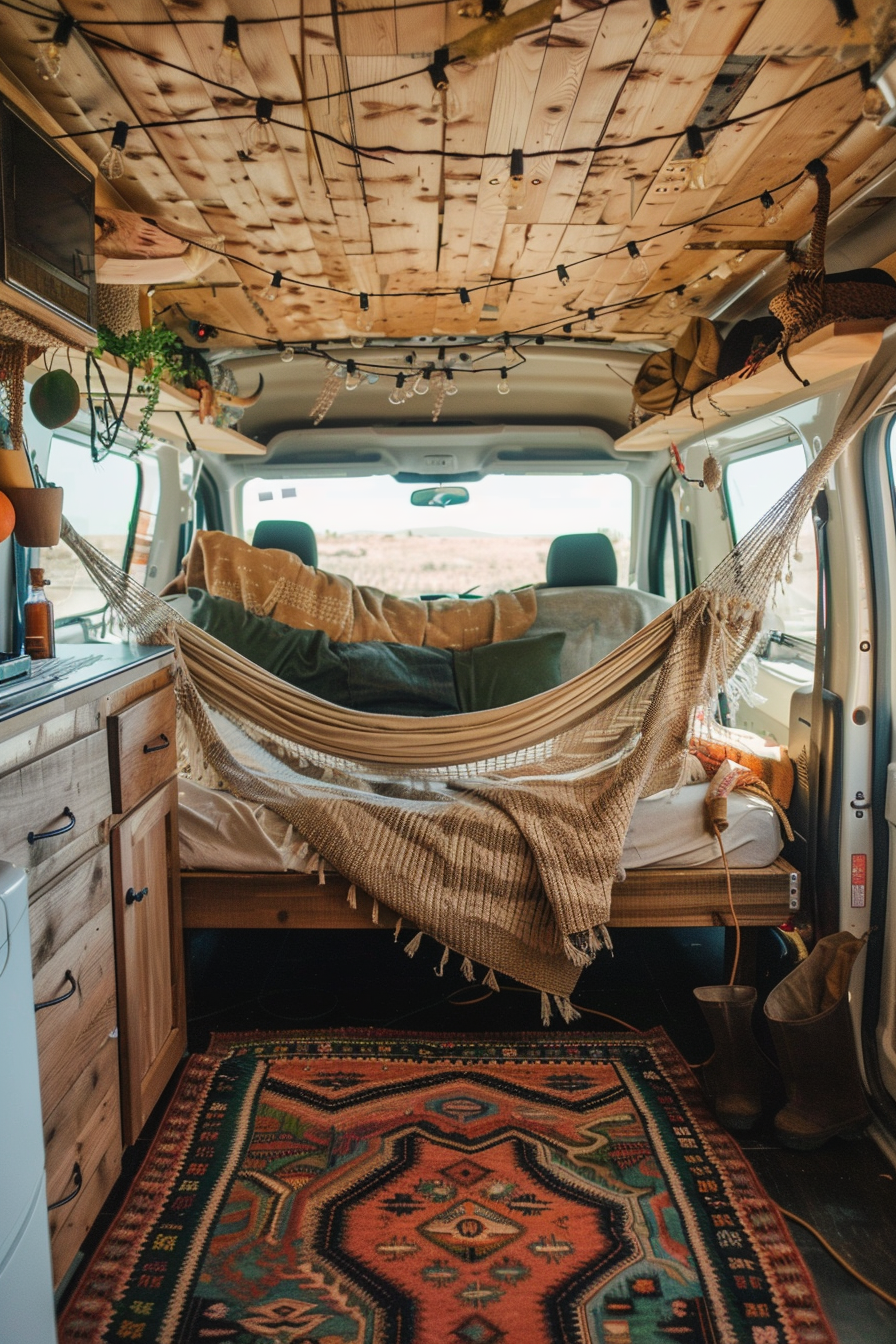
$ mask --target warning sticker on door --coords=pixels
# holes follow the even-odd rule
[[[853,854],[851,861],[851,908],[864,908],[866,903],[867,856],[863,854]]]

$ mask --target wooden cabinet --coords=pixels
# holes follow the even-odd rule
[[[52,1255],[56,1283],[63,1278],[120,1173],[123,1142],[133,1142],[180,1059],[186,1042],[177,832],[172,663],[170,653],[160,652],[149,663],[132,667],[0,723],[0,854],[28,871],[31,938]]]
[[[125,1142],[135,1141],[186,1047],[186,1014],[184,989],[177,825],[177,782],[171,779],[112,829],[113,884],[122,1082],[122,1117]]]

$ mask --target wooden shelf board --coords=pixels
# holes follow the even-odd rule
[[[694,396],[692,413],[690,402],[681,405],[665,416],[653,416],[615,441],[616,449],[624,452],[668,450],[670,439],[683,438],[700,431],[714,429],[730,415],[760,408],[771,411],[776,401],[792,396],[799,384],[778,354],[771,355],[760,364],[755,374],[746,379],[736,374],[711,385]],[[812,385],[859,368],[876,354],[889,320],[876,318],[829,324],[789,349],[789,359],[796,373]]]
[[[163,383],[158,403],[151,420],[153,432],[163,439],[187,443],[187,435],[178,418],[178,412],[198,449],[219,454],[263,456],[267,450],[264,446],[231,429],[221,428],[208,421],[200,425],[197,401],[181,390]],[[107,353],[101,360],[108,390],[113,398],[121,398],[127,388],[128,366],[124,361]],[[125,422],[131,429],[138,426],[147,400],[135,391],[139,381],[139,371],[135,371]],[[73,350],[72,370],[82,392],[82,401],[86,390],[86,378],[83,355]],[[43,366],[35,364],[30,367],[27,377],[32,381],[44,371]],[[95,374],[90,378],[93,395],[100,391],[99,381]]]

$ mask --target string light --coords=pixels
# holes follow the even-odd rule
[[[125,121],[118,121],[115,126],[110,147],[100,162],[99,170],[107,180],[113,181],[123,176],[125,169],[123,154],[127,140],[129,127]]]
[[[243,59],[240,47],[239,24],[235,16],[227,15],[223,22],[222,47],[216,62],[216,70],[227,84],[233,85],[243,72]]]
[[[55,80],[60,72],[63,52],[76,26],[76,20],[69,15],[64,15],[57,24],[50,42],[38,43],[38,55],[35,62],[36,70],[40,78],[46,81]]]
[[[282,274],[280,270],[276,270],[273,274],[269,285],[263,292],[261,297],[268,302],[273,302],[278,300],[281,296]]]
[[[281,341],[277,341],[277,348],[280,353],[280,358],[282,363],[287,364],[293,361],[295,354],[295,350],[290,346]]]
[[[640,284],[645,282],[650,278],[646,263],[641,255],[638,245],[633,239],[624,245],[631,259],[622,279],[622,283],[631,282]]]
[[[557,275],[560,282],[563,286],[568,286],[570,278],[567,268],[563,264],[559,264],[556,268]]]
[[[446,380],[445,393],[446,396],[454,396],[458,391],[458,385],[454,379],[454,375],[451,368],[449,367],[444,370]]]
[[[427,368],[419,374],[413,388],[414,393],[421,396],[428,394],[430,387],[430,381],[432,373],[432,368]]]
[[[462,305],[471,305],[471,299],[468,290],[462,286],[458,291],[460,301]]]
[[[434,53],[433,61],[427,68],[433,87],[431,110],[446,122],[455,121],[461,116],[462,110],[458,97],[448,78],[447,67],[450,56],[448,47],[441,47]]]
[[[667,0],[650,0],[650,6],[653,19],[655,24],[660,24],[662,29],[668,27],[672,20],[672,14]]]
[[[277,142],[271,127],[273,112],[273,101],[267,98],[259,98],[255,104],[254,117],[242,135],[243,156],[249,159],[254,159],[260,154],[278,148]]]
[[[353,391],[360,385],[363,380],[362,374],[358,371],[357,366],[354,360],[350,359],[346,361],[346,367],[345,387],[347,391]]]
[[[364,336],[354,335],[350,339],[351,346],[356,349],[363,349],[366,345],[366,339]]]
[[[780,221],[784,213],[783,203],[776,202],[770,191],[765,190],[760,197],[760,204],[764,213],[764,227],[775,227]]]
[[[405,398],[403,391],[405,380],[405,376],[403,372],[399,372],[395,380],[395,385],[389,397],[389,403],[396,406],[400,405],[404,402]]]
[[[524,158],[522,149],[512,149],[511,154],[508,179],[499,194],[499,199],[508,210],[515,210],[523,208],[526,203],[527,191],[526,187]]]
[[[681,300],[685,292],[686,287],[680,284],[668,292],[666,296],[666,302],[667,306],[670,311],[677,311],[681,305]]]
[[[685,181],[686,189],[705,191],[711,184],[711,173],[706,157],[707,153],[702,131],[695,123],[686,128],[685,134],[690,157],[687,163],[687,171]]]
[[[500,395],[508,395],[510,388],[507,378],[507,369],[502,367],[500,373],[500,380],[497,385],[497,390]]]
[[[599,329],[596,320],[596,310],[591,306],[587,311],[587,316],[582,328],[585,333],[592,334],[596,333]]]

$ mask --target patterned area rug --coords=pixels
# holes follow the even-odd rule
[[[663,1032],[641,1035],[448,1037],[347,1032],[324,1035],[216,1037],[210,1054],[192,1057],[162,1128],[120,1214],[78,1286],[60,1324],[60,1344],[130,1340],[148,1344],[650,1344],[834,1344],[806,1268],[736,1143],[709,1117],[690,1071]]]

